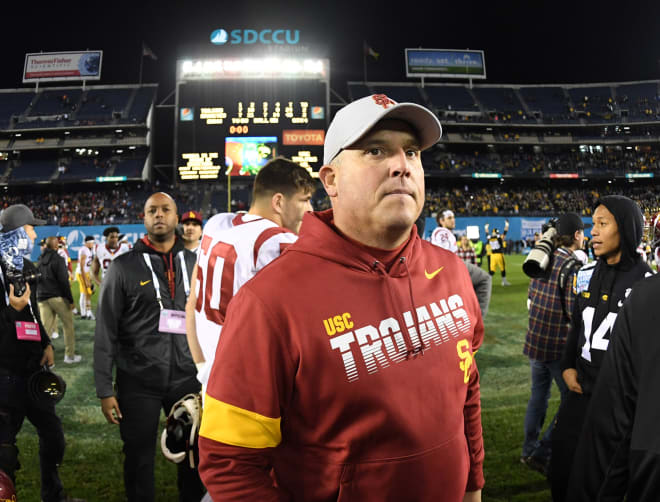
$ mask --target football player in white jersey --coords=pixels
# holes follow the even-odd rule
[[[430,241],[435,245],[456,253],[458,249],[456,238],[453,233],[456,223],[454,213],[448,209],[442,209],[437,213],[436,220],[438,225],[432,233]]]
[[[90,274],[92,264],[94,257],[95,238],[91,235],[85,237],[84,244],[80,249],[78,257],[78,263],[76,271],[76,275],[80,288],[79,304],[80,308],[80,314],[82,318],[93,320],[94,318],[91,307],[91,296],[93,292]]]
[[[105,229],[103,235],[105,239],[105,244],[96,244],[95,255],[91,267],[92,276],[95,282],[100,285],[101,281],[113,260],[130,250],[129,245],[125,242],[119,242],[119,228],[114,226]],[[99,279],[99,271],[101,271],[101,276]]]
[[[67,241],[65,236],[58,236],[58,254],[62,257],[66,264],[69,278],[69,281],[72,281],[74,278],[71,258],[68,249]]]
[[[221,213],[210,218],[204,227],[197,264],[193,273],[191,290],[186,309],[188,341],[193,358],[199,369],[198,378],[202,383],[204,392],[213,362],[228,303],[242,285],[254,276],[258,271],[280,255],[285,248],[295,241],[305,213],[312,210],[310,199],[315,188],[314,183],[307,170],[295,163],[283,158],[278,158],[271,161],[260,170],[255,179],[250,210],[245,214]]]

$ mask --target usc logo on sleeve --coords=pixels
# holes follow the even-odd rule
[[[470,368],[473,362],[473,356],[469,350],[469,344],[467,340],[463,339],[458,342],[456,346],[458,355],[462,361],[459,364],[460,369],[464,372],[464,383],[468,384],[469,378]]]

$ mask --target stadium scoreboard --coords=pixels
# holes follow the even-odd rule
[[[223,60],[219,61],[180,61],[177,80],[175,134],[175,161],[176,179],[181,182],[218,179],[227,176],[253,176],[269,160],[278,156],[284,156],[305,167],[313,174],[317,172],[322,163],[325,134],[328,119],[329,79],[327,60],[267,60]]]

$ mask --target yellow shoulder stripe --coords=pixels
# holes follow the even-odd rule
[[[230,445],[251,448],[257,448],[276,447],[281,443],[280,418],[272,418],[219,401],[206,394],[199,435],[206,438]]]

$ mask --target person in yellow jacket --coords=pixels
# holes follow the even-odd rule
[[[506,265],[503,252],[506,247],[506,235],[509,228],[509,223],[506,219],[504,230],[501,235],[497,229],[493,229],[492,233],[489,233],[489,224],[485,224],[485,230],[487,238],[486,249],[486,253],[488,257],[489,273],[492,277],[498,268],[501,270],[502,286],[509,286],[510,284],[506,278]]]

